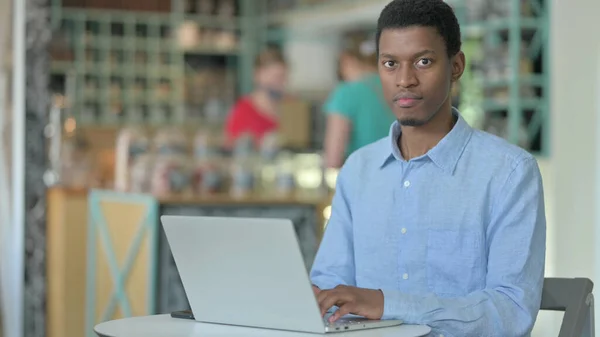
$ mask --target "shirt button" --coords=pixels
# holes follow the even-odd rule
[[[411,182],[407,180],[405,181],[404,182],[404,187],[409,187],[411,183],[409,183]]]
[[[406,234],[407,230],[406,228],[402,228],[401,231],[402,234]]]
[[[408,274],[406,273],[404,273],[402,277],[403,277],[404,280],[407,280],[408,278]]]

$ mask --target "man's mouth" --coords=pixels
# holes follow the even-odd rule
[[[421,100],[421,98],[415,96],[411,96],[405,95],[406,96],[401,96],[394,99],[394,104],[402,108],[409,108],[414,106],[418,104]]]

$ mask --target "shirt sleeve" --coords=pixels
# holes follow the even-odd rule
[[[338,86],[331,94],[323,106],[323,110],[324,110],[326,114],[337,114],[345,117],[348,119],[353,120],[357,113],[357,109],[355,96],[352,84],[347,83],[343,83]]]
[[[352,218],[350,200],[351,189],[348,179],[352,179],[352,170],[349,159],[339,172],[336,184],[335,193],[332,202],[332,212],[325,231],[311,270],[310,276],[312,283],[321,289],[332,289],[339,285],[355,286],[355,274],[353,244]]]
[[[499,194],[491,215],[491,221],[487,229],[488,255],[488,269],[485,289],[459,298],[442,298],[433,294],[417,295],[382,289],[384,296],[384,318],[392,318],[401,319],[408,323],[429,325],[437,336],[525,336],[532,330],[540,307],[544,276],[545,260],[546,225],[541,175],[535,159],[531,157],[520,162],[509,176]]]

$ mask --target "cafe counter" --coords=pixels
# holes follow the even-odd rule
[[[285,218],[292,220],[296,229],[307,269],[311,267],[330,209],[331,194],[323,192],[295,192],[285,195],[271,195],[263,193],[255,193],[235,198],[227,194],[218,194],[202,196],[171,195],[162,197],[100,190],[78,190],[56,187],[48,190],[47,255],[47,284],[48,290],[47,309],[47,332],[49,337],[93,336],[92,327],[102,321],[123,317],[162,313],[190,308],[159,220],[160,215],[223,216],[236,217]]]

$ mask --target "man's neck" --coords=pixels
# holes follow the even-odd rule
[[[398,146],[402,155],[405,160],[409,160],[423,155],[438,144],[440,140],[444,138],[452,129],[456,121],[456,119],[450,107],[448,112],[444,111],[440,111],[436,116],[425,125],[416,127],[401,126],[402,130],[401,136],[398,140]]]

